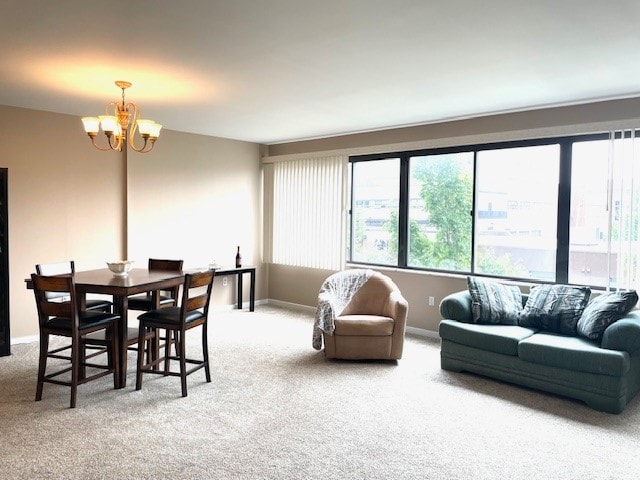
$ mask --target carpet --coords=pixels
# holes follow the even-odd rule
[[[269,306],[257,306],[255,312],[239,311],[212,312],[209,323],[212,382],[206,384],[202,370],[188,377],[189,396],[181,398],[179,378],[145,375],[142,391],[135,391],[135,352],[130,353],[127,388],[113,391],[111,376],[79,387],[77,409],[68,409],[69,388],[45,384],[42,402],[35,402],[38,344],[13,345],[13,356],[0,358],[0,477],[10,479],[493,479],[595,479],[635,477],[640,459],[639,439],[640,403],[636,397],[619,416],[596,411],[579,402],[468,374],[451,373],[439,369],[439,340],[407,335],[403,359],[397,362],[328,361],[311,347],[313,314]],[[194,355],[200,349],[198,335],[187,337],[187,349]]]

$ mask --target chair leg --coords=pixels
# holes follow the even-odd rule
[[[172,330],[166,329],[165,332],[164,359],[165,357],[164,367],[165,377],[169,373],[170,369],[170,364],[171,344],[169,338],[173,336],[174,332]],[[176,346],[176,354],[178,354],[178,350]],[[177,339],[177,331],[175,335]],[[159,336],[159,331],[158,334]]]
[[[42,332],[40,332],[40,341],[39,364],[38,369],[37,388],[35,401],[40,401],[42,397],[44,380],[46,369],[47,357],[49,345],[49,335]]]
[[[207,382],[211,382],[208,349],[208,340],[207,325],[206,323],[202,325],[202,342],[203,354],[205,374]]]
[[[79,373],[78,378],[81,380],[85,378],[86,376],[86,360],[87,350],[86,345],[83,340],[82,338],[81,340],[80,350]]]
[[[110,350],[108,350],[108,365],[113,369],[113,373],[114,389],[117,389],[119,386],[119,375],[120,369],[118,351],[119,351],[118,330],[118,324],[114,322],[110,330],[111,339],[110,346]]]
[[[142,385],[142,372],[144,356],[144,339],[146,327],[143,321],[141,321],[139,326],[138,343],[137,365],[136,378],[136,390],[140,390]]]
[[[75,408],[76,406],[77,393],[78,383],[78,379],[80,372],[81,367],[80,363],[80,350],[79,339],[74,338],[72,341],[71,364],[71,391],[70,408]]]
[[[159,357],[160,346],[159,341],[159,335],[157,329],[151,329],[148,331],[153,331],[153,338],[146,340],[146,360],[147,364],[155,362]],[[154,365],[153,370],[158,370],[159,367],[155,364]],[[144,334],[148,333],[146,330]]]
[[[179,344],[180,372],[181,381],[182,389],[182,397],[187,397],[187,391],[186,359],[185,338],[185,331],[181,330],[180,332],[176,331],[176,337],[179,337]]]

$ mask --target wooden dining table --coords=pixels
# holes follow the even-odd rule
[[[120,317],[118,333],[119,337],[119,363],[120,369],[117,388],[122,388],[126,386],[127,361],[128,309],[128,297],[140,293],[153,292],[153,300],[158,308],[158,291],[166,290],[184,283],[184,274],[173,272],[142,269],[131,269],[126,276],[117,276],[108,269],[100,269],[84,271],[76,271],[74,275],[75,285],[79,303],[79,308],[84,309],[87,293],[93,293],[109,295],[113,297],[114,306]],[[32,288],[30,279],[26,281],[28,288]]]

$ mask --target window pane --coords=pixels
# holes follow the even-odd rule
[[[473,152],[466,152],[454,154],[414,157],[410,159],[409,212],[409,237],[408,260],[409,266],[469,272],[471,264],[471,237],[472,223],[471,218],[473,187]]]
[[[572,184],[569,257],[569,281],[573,283],[619,288],[629,288],[634,286],[638,275],[638,239],[640,208],[638,156],[639,140],[628,137],[624,139],[617,138],[612,146],[609,140],[574,143],[572,153]],[[609,203],[612,209],[606,209]],[[609,177],[611,182],[609,191]]]
[[[555,281],[556,271],[557,224],[560,145],[549,145],[484,151],[477,152],[477,188],[475,225],[476,229],[475,244],[475,272],[510,277]]]
[[[597,286],[606,286],[608,274],[607,259],[608,222],[607,203],[608,161],[609,141],[576,142],[572,148],[572,173],[569,261],[569,282]],[[615,261],[612,266],[615,270]]]
[[[353,261],[387,265],[397,265],[398,259],[398,221],[400,161],[397,157],[392,159],[357,162],[353,164],[352,187],[352,257]]]

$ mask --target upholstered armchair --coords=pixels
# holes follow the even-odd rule
[[[336,273],[325,280],[318,296],[318,307],[314,329],[314,348],[320,349],[323,340],[326,358],[357,359],[400,359],[402,356],[408,305],[395,283],[389,277],[371,270],[355,269]]]

